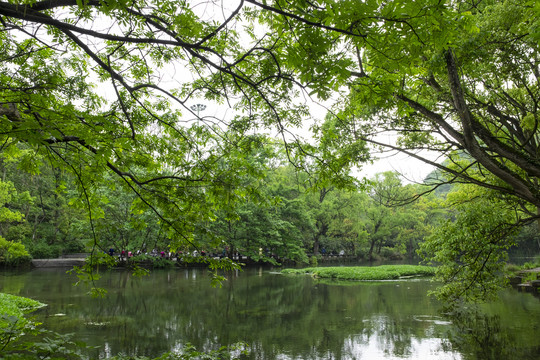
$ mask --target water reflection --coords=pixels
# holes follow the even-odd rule
[[[505,359],[538,359],[540,339],[536,336],[540,317],[540,303],[530,295],[510,291],[502,293],[502,301],[473,312],[454,313],[451,319],[441,317],[439,304],[425,294],[434,285],[427,281],[367,282],[343,285],[315,282],[309,277],[291,277],[283,276],[258,268],[232,274],[221,289],[211,288],[208,273],[201,269],[156,271],[143,278],[134,278],[127,272],[105,272],[102,284],[110,293],[105,299],[94,299],[85,294],[86,289],[72,286],[73,278],[60,271],[35,271],[14,275],[0,274],[0,291],[31,297],[50,305],[38,314],[47,327],[62,333],[75,333],[77,339],[100,347],[89,356],[103,358],[120,353],[156,356],[168,350],[182,348],[188,341],[200,349],[212,349],[242,341],[252,346],[252,359],[494,359],[503,353]]]
[[[530,343],[523,343],[521,338],[524,333],[531,332],[537,334],[538,325],[520,332],[516,327],[508,328],[504,326],[499,314],[490,314],[485,312],[485,310],[478,307],[468,307],[459,309],[448,316],[452,320],[453,324],[448,333],[448,338],[447,349],[454,349],[460,351],[463,355],[464,359],[483,359],[487,360],[510,359],[539,359],[540,347],[537,341]]]

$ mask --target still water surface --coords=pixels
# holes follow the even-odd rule
[[[202,269],[178,269],[155,271],[143,278],[134,278],[128,271],[106,271],[98,284],[108,290],[107,298],[95,299],[86,295],[87,288],[72,285],[76,278],[62,270],[35,270],[23,273],[0,273],[0,291],[33,298],[49,305],[35,314],[45,327],[61,333],[74,333],[75,339],[100,347],[87,355],[92,358],[104,358],[118,354],[157,356],[169,350],[180,349],[188,342],[200,349],[211,349],[241,341],[250,345],[254,359],[540,359],[540,301],[536,297],[511,290],[502,292],[498,302],[483,306],[481,312],[469,311],[456,318],[442,317],[439,303],[425,294],[436,285],[427,280],[376,282],[362,282],[343,284],[320,283],[307,276],[284,276],[262,268],[230,274],[222,288],[211,288],[207,271]]]

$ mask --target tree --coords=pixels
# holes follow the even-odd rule
[[[363,191],[357,191],[337,190],[331,195],[330,202],[326,209],[330,215],[326,242],[323,244],[328,252],[332,251],[337,253],[343,250],[348,255],[360,257],[365,254],[363,247],[369,235],[366,229],[366,225],[364,219],[365,210],[367,206],[368,197]]]
[[[10,182],[5,182],[0,180],[0,265],[14,266],[27,263],[31,258],[24,246],[19,242],[6,240],[3,236],[5,231],[6,226],[23,220],[23,214],[17,211],[13,211],[8,207],[12,199],[13,195],[16,195],[15,186]]]
[[[363,220],[368,236],[368,243],[367,258],[372,260],[375,254],[380,255],[383,247],[393,249],[394,255],[401,255],[406,252],[411,258],[414,253],[416,243],[415,238],[424,236],[426,232],[424,228],[424,219],[427,213],[409,203],[414,196],[411,192],[411,188],[403,185],[398,173],[390,172],[378,173],[371,181],[371,186],[368,194],[370,199],[365,204]]]
[[[530,1],[473,1],[444,2],[427,0],[419,2],[385,2],[377,1],[332,3],[328,1],[308,2],[274,2],[264,6],[266,24],[283,37],[297,39],[295,44],[280,43],[280,58],[298,77],[307,79],[314,92],[322,96],[338,90],[339,86],[347,86],[348,101],[340,99],[335,107],[333,124],[351,139],[349,145],[361,140],[390,149],[399,150],[445,170],[451,176],[444,181],[466,181],[514,196],[525,204],[532,204],[536,208],[523,210],[529,219],[538,218],[537,208],[540,203],[538,184],[538,114],[539,84],[538,65],[540,9]],[[428,149],[450,159],[456,166],[445,166],[421,156],[417,151]],[[397,143],[384,143],[379,135],[384,131],[399,135]],[[458,157],[464,152],[471,156],[473,163],[462,163]],[[478,176],[476,168],[496,176],[492,178]],[[329,137],[323,130],[321,137]],[[325,81],[326,87],[318,82]]]
[[[437,277],[444,285],[435,291],[436,295],[451,305],[459,304],[461,300],[470,301],[486,300],[495,297],[501,285],[500,277],[504,272],[506,252],[514,243],[514,236],[520,228],[515,225],[518,203],[514,203],[512,208],[507,200],[498,192],[469,184],[460,186],[458,190],[448,195],[448,200],[452,205],[455,219],[449,218],[437,227],[427,241],[421,245],[421,253],[437,266]]]
[[[153,249],[160,250],[166,249],[165,236],[156,216],[152,211],[143,206],[142,209],[138,206],[139,199],[131,192],[127,191],[117,184],[116,178],[109,177],[107,185],[103,184],[97,191],[101,194],[103,200],[101,206],[102,212],[102,216],[95,220],[94,226],[86,226],[88,233],[94,232],[101,250],[107,252],[110,248],[114,249],[116,255],[120,255],[122,250],[126,252],[131,251],[134,255],[138,251],[142,253],[150,253]]]
[[[251,129],[273,122],[278,123],[281,132],[286,122],[293,121],[302,107],[275,108],[274,104],[289,99],[290,85],[273,77],[274,65],[267,70],[252,66],[254,58],[262,65],[273,61],[271,55],[255,48],[242,51],[234,26],[240,8],[230,10],[220,24],[195,12],[187,2],[168,1],[157,4],[96,1],[45,1],[17,4],[0,2],[1,31],[0,46],[4,55],[0,61],[0,109],[3,151],[12,154],[17,152],[16,143],[24,143],[54,166],[71,171],[77,180],[82,202],[90,213],[90,221],[100,214],[91,214],[99,205],[99,196],[93,193],[94,185],[104,181],[104,173],[113,173],[124,181],[124,186],[137,194],[142,204],[157,213],[167,230],[168,236],[182,242],[194,242],[192,235],[197,224],[211,219],[216,208],[232,208],[246,190],[238,186],[237,175],[243,171],[244,134]],[[189,107],[198,96],[217,102],[228,101],[245,112],[226,124],[219,125],[220,119],[198,116]],[[184,68],[198,78],[172,88],[163,77],[175,67]],[[36,156],[27,166],[27,170],[38,170],[40,157]],[[219,165],[225,162],[235,163],[235,169],[222,170]],[[94,19],[98,19],[106,31],[95,30]],[[146,169],[142,174],[137,172],[138,167]],[[109,91],[111,96],[101,96]]]
[[[192,234],[204,230],[198,226],[212,220],[216,208],[234,212],[246,192],[239,178],[250,165],[245,163],[246,135],[273,127],[286,144],[286,155],[297,166],[316,164],[322,188],[330,188],[333,175],[340,180],[351,166],[368,159],[366,142],[404,152],[445,170],[451,176],[444,181],[466,181],[516,198],[522,205],[522,222],[540,218],[538,131],[540,8],[528,0],[449,1],[427,0],[410,2],[364,1],[240,1],[234,5],[207,4],[203,13],[195,3],[166,0],[154,3],[138,0],[129,2],[97,0],[30,0],[19,3],[0,2],[0,85],[0,133],[3,152],[13,153],[15,144],[24,142],[56,167],[70,170],[77,179],[82,201],[90,212],[100,201],[92,194],[93,185],[102,181],[104,172],[115,173],[167,227],[169,237],[195,244]],[[288,131],[308,116],[308,106],[298,95],[335,103],[329,122],[315,125],[322,151],[301,142]],[[202,116],[189,108],[200,99],[225,104],[236,110],[231,120]],[[416,151],[429,148],[456,163],[450,167],[425,159]],[[400,135],[397,144],[382,143],[377,136],[382,130]],[[474,163],[459,162],[462,151],[470,155]],[[220,167],[225,161],[235,165],[233,170]],[[28,170],[38,167],[30,160]],[[190,73],[174,77],[175,71]]]
[[[24,221],[9,226],[4,233],[5,239],[20,241],[24,243],[34,258],[48,258],[55,257],[65,252],[80,252],[91,238],[84,235],[90,233],[86,227],[83,231],[79,225],[84,219],[84,213],[70,205],[70,199],[76,196],[76,190],[69,173],[59,168],[51,167],[26,146],[18,146],[15,154],[5,153],[0,166],[3,178],[14,184],[15,193],[10,208],[15,209],[24,215]],[[40,165],[35,170],[33,175],[29,175],[26,168],[29,161]]]
[[[540,218],[538,103],[540,98],[539,54],[540,46],[540,8],[533,2],[516,0],[506,1],[468,1],[446,2],[428,0],[417,2],[341,2],[333,5],[329,2],[274,2],[267,7],[274,15],[266,16],[268,26],[286,38],[296,38],[299,44],[283,45],[284,63],[294,56],[305,65],[295,67],[296,73],[311,80],[310,85],[321,91],[317,81],[324,78],[330,86],[337,85],[347,89],[334,107],[332,125],[348,136],[350,145],[366,140],[376,148],[401,151],[435,166],[447,174],[435,187],[448,182],[466,182],[498,192],[504,201],[499,204],[507,209],[518,209],[518,216],[511,218],[522,225]],[[449,161],[443,165],[422,155],[421,150],[428,150]],[[513,228],[512,224],[501,224],[497,236],[505,236]],[[381,141],[381,132],[397,136],[396,143]],[[492,253],[497,258],[507,248],[502,246]],[[484,280],[488,284],[493,278],[476,277],[480,285]],[[491,223],[485,222],[485,236],[490,233]],[[454,225],[460,229],[460,221],[467,222],[465,214]],[[331,59],[334,65],[328,71],[327,61]],[[327,137],[321,126],[321,138]],[[462,242],[470,238],[461,234]],[[290,21],[295,15],[299,21]],[[507,236],[503,241],[512,242]],[[495,275],[492,270],[485,273]]]
[[[538,106],[540,77],[538,73],[539,37],[539,8],[526,1],[484,1],[479,3],[464,1],[450,3],[424,1],[404,4],[367,2],[365,8],[379,11],[380,16],[371,16],[359,9],[355,24],[364,31],[365,36],[350,42],[351,53],[357,50],[357,79],[347,82],[350,86],[349,101],[337,114],[343,127],[374,144],[402,151],[444,170],[449,176],[446,181],[468,182],[514,196],[524,204],[540,205],[538,182]],[[421,157],[416,151],[426,149],[434,151],[449,159],[452,166],[446,166]],[[396,144],[384,143],[371,136],[383,131],[400,134]],[[527,207],[524,211],[529,219],[538,218],[538,212]],[[461,162],[462,153],[468,154],[473,162]],[[492,178],[483,176],[483,172],[494,174]]]
[[[8,182],[0,181],[0,236],[4,236],[7,231],[8,227],[13,223],[17,223],[23,221],[23,214],[17,211],[14,211],[8,207],[13,197],[17,195],[15,188],[12,182]]]
[[[244,154],[255,172],[247,172],[242,178],[243,186],[254,191],[245,198],[245,203],[237,207],[236,213],[224,210],[216,213],[216,218],[207,225],[218,238],[213,241],[207,241],[207,246],[220,252],[226,248],[230,257],[237,251],[242,255],[256,261],[268,261],[276,264],[275,258],[304,262],[307,260],[303,247],[305,240],[313,231],[311,221],[306,205],[301,198],[302,192],[298,191],[299,186],[294,179],[295,171],[282,162],[283,153],[281,147],[273,142],[265,143],[262,137],[251,137],[258,140],[249,153]],[[207,235],[207,240],[213,239]],[[229,163],[223,165],[230,167]]]

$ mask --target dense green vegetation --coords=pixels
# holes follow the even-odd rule
[[[539,99],[540,8],[535,1],[519,0],[389,2],[385,1],[280,1],[211,2],[202,7],[195,1],[43,1],[0,1],[0,148],[2,177],[0,185],[0,236],[10,242],[23,243],[33,257],[52,257],[64,252],[122,250],[163,250],[225,253],[232,258],[238,251],[255,260],[278,261],[285,258],[303,262],[308,254],[338,251],[366,258],[412,256],[426,238],[421,253],[440,264],[438,276],[447,285],[439,294],[447,300],[483,298],[493,293],[500,282],[500,264],[510,247],[524,234],[519,228],[540,220]],[[402,184],[395,174],[360,180],[352,175],[381,151],[399,151],[437,167],[439,171],[426,182],[431,188]],[[458,195],[441,207],[440,198],[425,196],[447,184],[455,184]],[[231,263],[208,257],[210,268],[229,267]],[[447,219],[442,228],[432,231],[441,215]],[[310,140],[300,136],[310,127]],[[92,27],[96,18],[103,26]]]
[[[277,262],[315,263],[330,255],[369,259],[414,257],[419,253],[436,268],[436,277],[443,283],[436,294],[450,304],[492,298],[503,283],[504,267],[509,251],[539,252],[540,213],[540,4],[531,0],[389,1],[282,0],[200,3],[196,1],[0,0],[0,266],[26,265],[31,257],[46,258],[82,251],[92,255],[80,274],[93,282],[95,265],[115,263],[104,254],[172,252],[206,263],[219,279],[218,270],[238,267],[230,259]],[[364,164],[389,151],[398,151],[438,168],[421,184],[407,184],[394,172],[384,172],[368,180],[359,175]]]
[[[324,267],[297,269],[286,269],[282,270],[282,274],[309,274],[321,279],[328,278],[342,280],[393,280],[401,278],[417,276],[433,276],[436,270],[432,267],[416,265],[382,265],[373,267]]]
[[[0,356],[4,359],[80,359],[77,349],[84,345],[82,344],[73,342],[69,336],[56,334],[40,327],[41,324],[32,319],[26,318],[28,314],[45,305],[37,301],[22,297],[0,293]]]
[[[308,263],[307,255],[322,256],[343,254],[361,259],[400,258],[416,256],[416,250],[436,222],[446,211],[441,204],[442,198],[433,195],[424,197],[416,202],[396,207],[400,201],[408,199],[425,187],[421,185],[403,184],[397,173],[389,172],[379,174],[360,189],[340,189],[333,185],[313,192],[310,182],[314,180],[304,173],[298,173],[285,162],[266,170],[265,179],[259,180],[261,198],[238,205],[234,217],[223,211],[216,212],[212,221],[197,224],[207,230],[191,235],[198,246],[187,244],[176,247],[184,259],[195,250],[203,250],[209,255],[233,257],[236,252],[253,261],[267,261],[275,263],[285,260]],[[18,167],[19,163],[14,160],[0,168],[14,188],[14,194],[25,193],[24,199],[17,201],[10,200],[4,208],[22,215],[15,220],[2,222],[4,236],[13,247],[24,245],[34,258],[52,258],[64,253],[89,252],[96,244],[100,252],[108,252],[112,248],[116,257],[123,251],[138,255],[131,260],[154,259],[150,256],[154,248],[158,253],[171,250],[164,226],[151,210],[136,210],[137,198],[131,193],[116,187],[114,178],[109,178],[107,183],[95,188],[101,194],[103,203],[92,211],[102,211],[101,217],[90,220],[78,207],[74,182],[66,173],[61,184],[51,183],[45,167],[30,179],[40,186],[32,187],[20,180],[25,175]],[[277,152],[278,146],[268,146],[268,151]]]
[[[1,237],[0,238],[0,265],[15,267],[23,265],[28,264],[31,259],[31,256],[25,248],[23,244],[16,242],[7,240]]]
[[[30,299],[7,294],[4,293],[0,293],[0,312],[8,316],[22,317],[25,314],[27,314],[45,305],[37,301]],[[2,327],[5,327],[5,323],[2,323]]]

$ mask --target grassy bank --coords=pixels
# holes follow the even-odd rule
[[[432,276],[435,272],[435,268],[426,266],[414,265],[384,265],[373,267],[314,267],[299,269],[286,269],[282,270],[282,274],[309,274],[317,278],[347,280],[392,280],[407,277]]]

